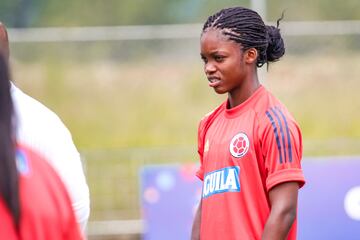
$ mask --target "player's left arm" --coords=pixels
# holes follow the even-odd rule
[[[191,240],[200,240],[200,234],[201,218],[202,204],[201,199],[197,210],[195,215],[192,227],[191,236]]]
[[[266,188],[268,193],[270,208],[270,213],[264,228],[262,240],[284,240],[286,239],[295,220],[297,212],[298,190],[304,185],[305,181],[301,166],[302,152],[302,138],[299,126],[285,108],[275,106],[268,109],[264,115],[260,122],[260,138],[266,173]]]
[[[299,184],[298,182],[287,182],[274,186],[269,192],[269,198],[271,206],[271,211],[266,223],[262,237],[262,240],[285,240],[296,218],[297,210],[297,204]]]

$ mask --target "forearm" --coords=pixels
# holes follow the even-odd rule
[[[263,240],[285,240],[293,224],[296,217],[296,211],[292,211],[290,210],[288,211],[284,210],[286,211],[275,212],[277,211],[272,211],[267,221],[263,232],[262,239]]]
[[[198,207],[198,208],[196,212],[195,217],[193,223],[191,235],[191,240],[200,240],[200,234],[201,216],[201,200]]]

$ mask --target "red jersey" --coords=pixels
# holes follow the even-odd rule
[[[269,198],[269,190],[278,184],[291,181],[299,182],[300,188],[305,182],[300,163],[302,156],[302,141],[300,129],[294,119],[280,102],[261,85],[253,95],[241,104],[231,109],[227,109],[227,101],[202,119],[199,126],[198,135],[198,151],[200,156],[201,166],[196,175],[203,181],[201,225],[200,236],[201,240],[218,240],[222,239],[241,240],[260,240],[271,209]],[[296,240],[296,220],[289,233],[288,240]]]
[[[72,208],[70,199],[66,190],[62,182],[56,173],[47,162],[34,152],[23,146],[19,146],[16,152],[16,158],[19,175],[20,215],[20,235],[22,240],[76,240],[83,239]],[[0,228],[0,239],[13,240],[18,239],[12,217],[2,198],[0,198],[0,217],[1,221]]]

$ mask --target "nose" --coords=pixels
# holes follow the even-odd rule
[[[215,71],[216,73],[216,69],[215,65],[209,62],[207,62],[204,66],[204,70],[206,75],[210,75],[214,73]]]

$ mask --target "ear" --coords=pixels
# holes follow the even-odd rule
[[[256,62],[258,57],[258,53],[256,49],[255,48],[251,48],[246,50],[244,55],[245,59],[245,62],[249,64],[257,63]]]

